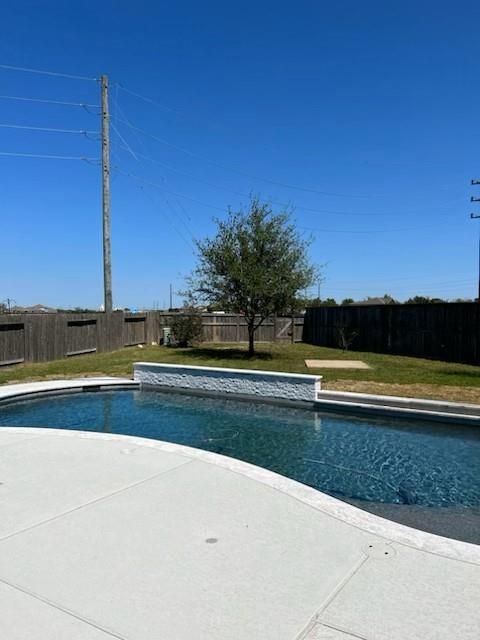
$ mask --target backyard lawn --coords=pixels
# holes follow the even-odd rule
[[[0,368],[0,384],[60,378],[104,375],[132,377],[134,361],[146,361],[210,366],[274,370],[301,373],[317,373],[323,376],[323,388],[352,391],[455,400],[480,403],[480,367],[414,358],[370,353],[350,352],[304,344],[275,344],[259,343],[257,356],[251,359],[246,357],[246,346],[235,344],[204,344],[197,348],[180,349],[157,346],[129,347],[114,352],[81,356],[45,363],[25,364]],[[363,370],[333,369],[306,369],[304,359],[333,359],[361,360],[370,365],[371,369]]]

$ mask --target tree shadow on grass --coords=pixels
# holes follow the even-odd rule
[[[178,351],[183,357],[192,359],[193,360],[234,360],[241,361],[268,360],[272,360],[272,354],[268,352],[256,351],[253,357],[249,357],[247,349],[231,348],[218,348],[196,347],[198,348],[184,349],[179,349]]]

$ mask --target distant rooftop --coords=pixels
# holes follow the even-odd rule
[[[351,302],[350,305],[358,306],[360,305],[364,306],[369,305],[387,305],[395,303],[394,300],[387,297],[370,297],[365,300]]]
[[[24,307],[18,306],[15,307],[14,311],[18,313],[56,313],[57,309],[53,308],[40,304]]]

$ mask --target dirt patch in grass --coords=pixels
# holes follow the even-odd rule
[[[399,384],[365,381],[343,380],[337,380],[322,385],[322,388],[331,390],[399,396],[423,398],[452,401],[466,402],[476,404],[480,404],[480,389],[473,387],[458,387],[451,385],[421,384],[422,383],[410,384]]]

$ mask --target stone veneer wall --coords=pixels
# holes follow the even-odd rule
[[[314,402],[321,385],[321,376],[298,374],[292,374],[263,371],[163,364],[139,362],[134,364],[134,380],[144,385],[206,391],[221,394],[232,394]]]

